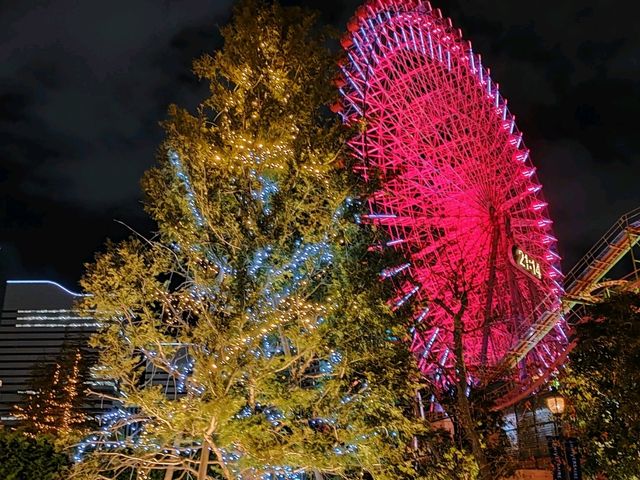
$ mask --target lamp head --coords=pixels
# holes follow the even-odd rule
[[[547,407],[553,415],[562,415],[565,410],[565,400],[560,394],[554,391],[545,397],[545,402]]]

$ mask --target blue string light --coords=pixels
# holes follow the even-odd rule
[[[263,175],[258,174],[254,169],[250,173],[251,178],[257,180],[260,185],[259,189],[251,191],[251,195],[254,200],[258,200],[262,206],[263,214],[269,216],[272,212],[272,198],[279,190],[276,182]]]
[[[205,224],[204,218],[200,210],[196,205],[196,200],[193,188],[189,177],[185,172],[181,159],[177,152],[170,150],[168,154],[170,162],[176,171],[176,176],[182,183],[184,187],[188,204],[195,222],[199,227],[203,227]]]

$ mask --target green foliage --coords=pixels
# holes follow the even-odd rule
[[[605,473],[609,479],[627,479],[640,477],[640,380],[640,294],[622,294],[590,308],[585,322],[576,325],[578,344],[571,357],[571,363],[566,374],[561,380],[562,391],[569,401],[567,422],[579,437],[582,446],[585,471],[590,474]]]
[[[7,430],[0,429],[0,477],[4,480],[62,480],[67,473],[70,462],[67,456],[56,448],[50,438],[43,436],[31,437],[19,432],[11,432]]]
[[[479,469],[477,463],[471,454],[462,449],[456,447],[451,440],[447,432],[441,430],[434,432],[430,432],[428,437],[420,439],[418,452],[417,473],[417,478],[424,480],[476,480],[479,476]]]
[[[348,199],[362,195],[350,169],[342,169],[344,130],[325,108],[335,95],[330,83],[336,61],[326,46],[326,34],[304,10],[245,0],[236,9],[233,23],[223,29],[224,49],[195,62],[195,73],[210,84],[210,93],[194,114],[172,106],[157,167],[145,175],[146,209],[158,223],[158,235],[152,239],[133,238],[120,244],[112,244],[89,266],[82,285],[89,294],[81,308],[93,309],[106,326],[93,342],[100,350],[104,376],[117,381],[126,407],[136,408],[133,420],[143,422],[140,447],[132,445],[126,433],[116,433],[128,446],[121,450],[97,451],[76,470],[77,477],[138,469],[187,472],[200,478],[256,478],[278,466],[331,477],[388,479],[409,478],[446,478],[439,473],[457,460],[447,443],[442,441],[443,464],[425,464],[418,474],[411,442],[415,434],[430,438],[429,427],[413,417],[413,400],[419,376],[404,341],[408,333],[384,302],[391,294],[377,276],[389,259],[369,251],[369,246],[383,240],[375,230],[352,222],[357,209]],[[172,364],[178,355],[186,351],[195,364],[182,393],[171,399],[144,376],[147,363],[177,380]],[[232,452],[238,459],[224,460]]]
[[[439,452],[433,456],[441,458],[440,462],[450,470],[450,476],[445,478],[460,479],[479,478],[480,471],[478,459],[474,456],[471,443],[464,428],[473,429],[474,434],[478,436],[484,457],[486,473],[490,478],[509,478],[516,468],[509,441],[503,429],[504,425],[504,412],[493,411],[491,397],[485,389],[477,387],[470,389],[468,397],[471,414],[471,425],[465,427],[462,423],[464,420],[458,400],[457,389],[451,389],[447,394],[440,392],[438,399],[440,404],[454,424],[456,435],[456,448],[447,443],[441,444]]]

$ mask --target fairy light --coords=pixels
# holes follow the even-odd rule
[[[255,251],[247,268],[248,276],[261,284],[260,297],[255,309],[249,308],[245,312],[256,330],[248,330],[245,335],[230,339],[221,355],[216,354],[209,357],[208,364],[201,367],[215,369],[252,344],[253,338],[261,338],[260,350],[252,350],[253,355],[269,358],[284,354],[283,339],[273,333],[279,326],[297,318],[309,329],[316,328],[331,311],[326,306],[308,304],[295,296],[299,288],[307,284],[311,276],[325,271],[334,261],[331,234],[319,241],[307,242],[302,238],[294,242],[290,255],[286,261],[277,261],[273,256],[274,246],[267,245]],[[168,449],[157,444],[145,432],[145,420],[128,409],[118,407],[100,419],[102,426],[99,433],[88,437],[79,444],[73,457],[78,462],[90,451],[103,450],[140,449],[144,451],[166,451],[185,456],[191,455],[198,447]],[[193,377],[197,369],[196,358],[185,348],[181,358],[175,355],[172,360],[165,360],[152,348],[143,348],[142,352],[147,360],[176,380],[176,393],[190,392],[197,396],[205,392],[205,386]],[[251,191],[251,197],[261,205],[264,217],[272,214],[272,197],[278,193],[277,182],[254,170],[251,174],[259,187]],[[177,310],[198,311],[198,302],[216,297],[215,289],[195,282],[182,293],[177,294],[180,306]],[[234,276],[238,273],[226,260],[218,258],[201,245],[184,245],[174,242],[171,249],[179,253],[185,250],[200,254],[213,264],[220,275],[219,282],[226,276]],[[177,178],[183,183],[195,228],[201,228],[205,221],[196,206],[195,195],[177,154],[170,156]],[[303,472],[295,472],[287,467],[265,466],[262,478],[294,480],[305,478]],[[275,427],[285,420],[284,413],[270,407],[264,407],[260,413],[245,407],[237,415],[238,419],[258,414],[263,415]],[[331,350],[327,358],[318,360],[318,372],[323,375],[332,375],[336,365],[342,361],[342,354]],[[348,197],[331,216],[334,222],[340,221],[344,215],[356,202]],[[224,459],[231,465],[239,460],[239,453],[223,451]],[[258,165],[268,163],[265,156],[248,153],[243,157],[253,159]],[[173,318],[173,313],[168,313],[168,319]]]
[[[258,181],[260,188],[256,190],[251,190],[251,195],[254,200],[257,200],[261,203],[264,215],[270,215],[272,212],[272,198],[279,190],[276,182],[268,178],[264,175],[258,174],[255,170],[251,170],[250,176]]]
[[[14,409],[14,416],[18,419],[26,421],[33,426],[38,433],[55,435],[64,438],[69,436],[74,429],[86,423],[88,418],[79,407],[79,402],[83,393],[81,386],[81,365],[83,360],[81,351],[77,349],[73,355],[71,365],[55,364],[49,388],[29,392],[30,398],[25,406],[17,405]]]
[[[176,172],[176,178],[181,181],[185,189],[186,198],[193,217],[197,225],[201,227],[205,225],[205,220],[200,210],[196,205],[196,200],[193,188],[189,177],[185,171],[182,162],[178,153],[174,151],[170,151],[168,155],[170,163],[172,164]]]
[[[174,412],[190,409],[209,387],[208,377],[228,375],[229,369],[237,359],[268,361],[284,354],[287,349],[295,352],[295,344],[286,337],[286,328],[295,321],[303,334],[316,328],[338,311],[337,302],[330,298],[326,305],[316,305],[305,296],[334,263],[336,238],[330,227],[326,235],[306,238],[302,236],[290,244],[284,245],[266,240],[239,261],[237,257],[227,258],[213,248],[208,228],[213,217],[208,208],[211,190],[206,191],[188,152],[168,151],[168,160],[184,200],[186,215],[170,227],[171,249],[180,262],[186,259],[187,280],[173,291],[167,292],[159,288],[158,301],[162,308],[161,326],[173,329],[165,336],[177,339],[175,345],[140,344],[140,338],[126,339],[127,331],[123,327],[122,340],[145,359],[147,367],[167,375],[175,383],[177,393],[169,408]],[[223,146],[203,143],[210,171],[224,170],[231,189],[244,188],[242,201],[248,205],[250,213],[238,221],[251,235],[278,216],[279,181],[297,152],[294,142],[299,130],[292,113],[290,124],[277,140],[268,142],[246,131],[235,131],[230,128],[231,112],[246,93],[246,85],[255,83],[256,79],[266,82],[283,105],[293,96],[287,81],[288,72],[272,67],[266,69],[264,76],[243,64],[233,75],[233,83],[238,87],[223,100],[225,105],[216,122],[224,127],[218,131]],[[135,409],[124,407],[135,404],[136,396],[128,398],[121,391],[122,405],[102,417],[100,431],[84,440],[78,448],[75,457],[78,461],[88,452],[94,450],[139,450],[186,456],[192,455],[202,447],[200,443],[185,439],[188,446],[177,445],[170,447],[156,443],[151,422]],[[186,345],[177,340],[186,338],[191,332],[188,322],[221,317],[228,314],[243,317],[242,330],[228,335],[223,345],[211,347],[211,351],[200,345]],[[225,281],[232,282],[245,272],[256,293],[242,310],[226,300]],[[292,468],[275,465],[265,465],[248,477],[269,480],[303,480],[307,475]],[[234,419],[244,419],[260,414],[275,427],[287,421],[287,413],[268,405],[240,408]],[[316,361],[318,372],[308,376],[329,378],[343,360],[341,352],[332,350]],[[298,166],[307,179],[328,185],[325,159],[313,159]],[[230,447],[221,451],[223,461],[236,473],[241,449]],[[337,223],[356,202],[349,198],[333,212],[332,220]],[[247,123],[259,119],[258,113],[248,109]],[[364,394],[366,385],[350,395],[350,400]],[[356,445],[346,445],[342,454],[352,452]],[[331,419],[318,419],[317,422],[329,423]],[[145,385],[154,385],[150,379]]]

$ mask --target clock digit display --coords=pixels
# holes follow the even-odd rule
[[[541,268],[539,262],[518,247],[514,245],[513,252],[513,259],[516,265],[517,266],[526,273],[533,276],[538,279],[542,279]]]

